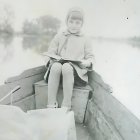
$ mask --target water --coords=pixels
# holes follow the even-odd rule
[[[2,41],[0,44],[0,77],[0,84],[3,84],[5,80],[9,77],[18,75],[23,72],[23,70],[39,66],[44,64],[44,61],[42,56],[38,54],[36,50],[28,48],[25,48],[24,45],[23,38],[19,37],[14,37],[12,41],[9,44],[9,46],[5,46],[5,45]],[[36,47],[35,44],[34,47]]]
[[[93,50],[95,57],[96,62],[95,63],[94,67],[95,71],[101,75],[105,83],[109,84],[112,88],[113,92],[112,94],[132,112],[140,119],[140,101],[139,103],[140,95],[140,87],[139,89],[140,83],[140,62],[139,64],[140,56],[140,46],[134,46],[131,44],[123,42],[104,41],[98,40],[93,40]],[[3,39],[0,40],[0,84],[4,84],[3,83],[7,78],[15,75],[19,75],[23,70],[30,68],[39,66],[44,64],[44,60],[43,58],[38,52],[44,51],[47,47],[45,46],[45,42],[39,39],[34,37],[30,38],[15,37],[13,38],[8,40],[8,43],[7,41],[3,41]],[[45,47],[40,46],[41,45],[42,41]]]
[[[134,46],[130,44],[123,42],[116,42],[102,41],[94,40],[93,45],[93,49],[95,56],[96,61],[95,66],[95,71],[99,73],[102,77],[104,81],[112,87],[113,92],[112,94],[132,112],[140,119],[140,109],[139,111],[140,105],[140,101],[139,103],[140,95],[140,68],[140,61],[139,63],[140,57],[140,46]]]

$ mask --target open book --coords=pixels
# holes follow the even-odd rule
[[[42,53],[42,55],[47,56],[53,59],[54,59],[59,62],[70,62],[77,63],[81,63],[81,61],[79,60],[75,60],[67,58],[63,58],[63,57],[53,54],[52,54],[45,52],[46,53]]]

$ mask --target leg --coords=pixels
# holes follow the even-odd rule
[[[53,64],[50,71],[48,82],[48,107],[55,107],[57,103],[56,98],[59,86],[61,73],[62,71],[62,67],[61,63],[57,63],[57,62]]]
[[[62,71],[63,81],[63,92],[64,96],[63,100],[62,105],[63,106],[70,108],[71,108],[71,100],[73,91],[74,79],[74,74],[73,67],[68,63],[64,63],[62,67]]]

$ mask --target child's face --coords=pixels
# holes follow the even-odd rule
[[[82,25],[82,21],[79,19],[72,19],[70,16],[67,22],[68,30],[72,33],[78,33],[81,29]]]

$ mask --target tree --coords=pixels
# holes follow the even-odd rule
[[[46,15],[30,21],[26,20],[23,25],[23,33],[28,35],[29,36],[24,36],[23,39],[23,46],[26,50],[27,49],[29,48],[34,50],[38,52],[46,51],[48,47],[50,42],[54,36],[57,32],[60,26],[60,20],[49,15]]]
[[[0,33],[13,34],[14,30],[13,28],[14,22],[14,12],[11,6],[10,6],[6,4],[2,5],[1,3],[0,8],[0,14],[1,12],[0,17]]]
[[[40,34],[40,28],[37,23],[36,20],[31,20],[33,21],[26,20],[23,25],[23,29],[22,29],[24,34],[32,35],[36,35]]]
[[[34,19],[30,21],[26,20],[23,25],[23,32],[24,34],[41,35],[41,34],[52,35],[52,36],[56,34],[60,26],[60,20],[49,15],[45,15],[45,16],[40,17],[36,19]]]
[[[43,16],[37,19],[38,24],[42,32],[42,33],[47,34],[56,34],[58,30],[60,27],[60,20],[59,20],[56,18],[49,15],[44,15],[46,16]]]

